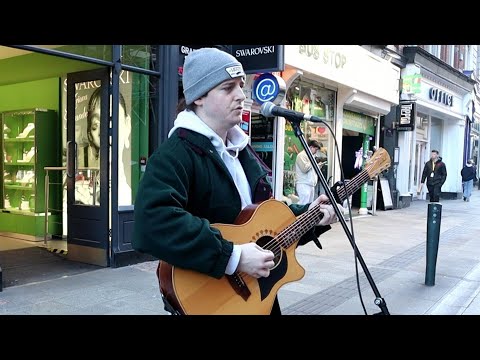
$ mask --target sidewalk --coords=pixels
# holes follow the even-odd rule
[[[471,201],[466,203],[462,199],[441,201],[442,211],[439,246],[434,286],[425,286],[426,252],[426,232],[428,201],[414,201],[409,208],[385,211],[378,211],[376,216],[354,218],[353,225],[357,245],[372,276],[380,295],[384,298],[390,314],[480,314],[480,249],[480,191],[474,190]],[[364,314],[357,287],[353,249],[341,225],[336,226],[320,238],[324,249],[319,251],[312,243],[297,250],[297,258],[307,269],[306,275],[300,282],[285,285],[278,294],[285,314]],[[368,314],[378,313],[381,309],[374,304],[375,296],[359,264],[361,293]]]
[[[434,286],[425,286],[427,201],[414,201],[409,208],[377,212],[375,216],[354,217],[353,224],[356,243],[379,292],[392,315],[409,314],[480,314],[480,199],[480,190],[474,189],[471,201],[455,200],[442,201],[441,233]],[[153,261],[120,268],[105,268],[58,279],[10,287],[0,293],[0,314],[133,314],[150,315],[167,314],[163,309],[155,273],[157,262]],[[299,281],[284,285],[277,294],[284,314],[364,315],[357,287],[353,249],[340,223],[336,223],[331,230],[321,236],[322,251],[312,243],[297,249],[297,259],[306,270],[306,276]],[[374,304],[375,296],[358,262],[361,292],[367,314],[380,313],[380,308]]]

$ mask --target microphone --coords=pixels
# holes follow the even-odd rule
[[[271,117],[278,116],[283,117],[293,122],[300,122],[304,120],[315,122],[325,122],[321,118],[311,115],[307,115],[303,113],[288,109],[277,106],[271,102],[266,102],[261,105],[260,113],[266,117]]]

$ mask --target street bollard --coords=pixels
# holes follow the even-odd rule
[[[437,257],[438,252],[439,240],[441,221],[441,217],[442,205],[439,203],[429,203],[428,206],[427,229],[426,257],[426,265],[425,284],[429,286],[435,285],[435,277]]]

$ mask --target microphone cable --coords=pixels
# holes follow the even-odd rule
[[[325,125],[328,129],[334,140],[334,146],[337,157],[339,161],[339,165],[340,169],[342,186],[343,186],[346,196],[347,205],[349,213],[350,221],[350,229],[352,237],[355,263],[355,269],[357,289],[359,296],[361,304],[363,310],[365,315],[368,315],[363,299],[360,284],[359,278],[358,261],[358,249],[356,243],[353,226],[353,221],[351,209],[351,205],[349,199],[349,195],[347,191],[344,174],[341,157],[340,158],[339,148],[335,134],[329,125],[323,119],[321,123]]]

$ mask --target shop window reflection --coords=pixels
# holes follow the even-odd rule
[[[336,98],[336,92],[332,90],[298,79],[290,87],[287,92],[286,99],[286,107],[293,110],[318,117],[329,123],[331,129],[335,118]],[[334,142],[327,126],[321,123],[315,123],[307,121],[303,121],[300,125],[303,133],[307,142],[310,140],[316,140],[321,144],[321,149],[315,155],[317,162],[324,177],[331,187],[331,169],[329,165],[332,158]],[[295,188],[296,177],[295,174],[295,160],[299,152],[303,150],[303,146],[294,133],[291,124],[287,121],[285,127],[284,162],[283,195],[295,203],[298,199]],[[322,193],[324,191],[319,180],[317,186],[316,193]]]

